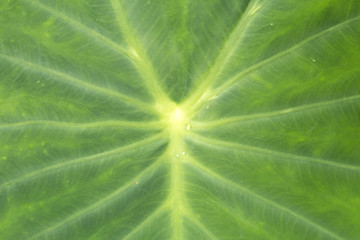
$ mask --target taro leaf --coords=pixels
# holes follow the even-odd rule
[[[182,240],[221,239],[292,239],[360,239],[360,1],[348,0],[75,0],[0,0],[0,240],[127,239]]]

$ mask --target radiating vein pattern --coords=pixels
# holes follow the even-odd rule
[[[130,151],[157,140],[163,135],[159,134],[147,139],[115,149],[97,154],[67,161],[59,163],[37,170],[33,171],[14,179],[9,180],[9,181],[2,184],[1,187],[8,187],[6,186],[12,187],[14,184],[24,182],[30,181],[31,179],[41,177],[49,174],[53,172],[58,173],[63,169],[70,168],[81,164],[85,164],[90,161],[96,161],[101,164],[103,164],[105,160],[114,160],[112,156],[121,153],[125,153],[128,151]]]
[[[126,40],[131,50],[133,57],[136,61],[138,70],[142,76],[150,92],[151,92],[164,104],[169,101],[163,90],[161,88],[159,80],[153,68],[152,64],[149,60],[146,53],[144,51],[137,38],[133,29],[129,24],[126,18],[126,13],[123,8],[121,1],[117,0],[110,0],[115,13],[116,18],[120,28],[124,34]]]
[[[237,81],[242,77],[252,71],[254,71],[260,68],[264,65],[268,64],[286,55],[296,51],[296,50],[304,45],[305,45],[316,39],[320,38],[325,35],[335,31],[344,26],[346,26],[352,24],[358,24],[360,19],[360,15],[351,19],[343,22],[335,26],[331,27],[308,38],[299,43],[298,43],[294,46],[280,53],[253,66],[249,68],[243,72],[241,72],[236,75],[227,82],[224,84],[218,87],[214,92],[212,96],[213,96],[224,91],[225,89],[230,87]]]
[[[311,36],[289,48],[264,60],[259,62],[237,74],[229,80],[225,80],[224,83],[219,86],[215,89],[211,91],[211,86],[209,91],[202,90],[205,94],[199,98],[202,101],[196,101],[199,99],[195,99],[195,105],[193,105],[193,102],[190,102],[188,107],[192,107],[195,111],[199,106],[197,105],[200,104],[207,100],[212,98],[224,92],[229,88],[230,88],[239,81],[249,74],[260,69],[264,66],[269,65],[274,62],[287,56],[298,52],[298,49],[303,47],[315,40],[322,39],[322,37],[335,32],[335,33],[340,35],[342,38],[341,32],[342,28],[345,28],[349,26],[354,26],[358,25],[360,19],[360,15],[353,18],[340,23],[337,25],[331,27]],[[314,59],[312,59],[312,62],[317,61]]]
[[[291,210],[274,202],[247,189],[240,185],[230,182],[207,169],[203,166],[197,163],[192,160],[192,165],[195,166],[200,169],[204,172],[211,178],[215,178],[220,181],[220,184],[224,184],[230,186],[234,189],[238,190],[251,198],[254,198],[258,200],[262,204],[270,205],[273,207],[277,208],[281,211],[285,212],[295,218],[303,222],[307,225],[308,225],[312,228],[314,228],[318,231],[325,233],[329,238],[334,239],[342,239],[342,238],[315,223]]]
[[[63,220],[48,228],[36,235],[31,238],[33,239],[37,239],[42,236],[44,235],[48,235],[65,225],[69,225],[70,224],[77,219],[89,214],[94,211],[99,209],[108,207],[109,204],[117,198],[127,196],[125,195],[132,194],[129,191],[135,188],[134,184],[130,184],[132,183],[138,178],[142,178],[146,180],[147,180],[149,172],[153,175],[152,170],[159,164],[154,164],[147,168],[143,171],[142,171],[140,175],[136,176],[133,181],[129,182],[128,184],[116,190],[115,191],[89,206],[75,213]],[[132,189],[128,189],[131,187]]]
[[[131,57],[131,53],[126,49],[105,36],[88,27],[74,19],[49,7],[45,5],[38,1],[34,1],[24,0],[23,1],[29,4],[37,7],[48,12],[52,15],[57,17],[61,19],[71,27],[76,28],[85,33],[91,37],[97,39],[99,43],[104,43],[115,50],[122,54],[126,55],[127,57]]]
[[[306,0],[174,0],[168,1],[146,0],[0,0],[0,240],[75,240],[79,239],[100,240],[106,239],[143,240],[283,240],[355,240],[360,239],[360,64],[360,1],[324,0],[320,1]]]
[[[275,117],[281,117],[282,115],[295,114],[299,112],[303,112],[315,109],[328,108],[338,104],[341,106],[348,103],[357,102],[360,100],[360,95],[356,95],[354,96],[346,97],[334,100],[305,105],[277,111],[247,115],[222,119],[208,122],[193,122],[197,128],[204,128],[220,126],[225,124],[229,124],[237,122],[260,119],[265,119]]]
[[[86,123],[76,123],[64,122],[50,121],[37,120],[33,121],[28,121],[12,123],[4,124],[0,125],[0,129],[4,129],[19,128],[33,126],[55,127],[64,128],[73,128],[77,129],[96,128],[116,126],[121,127],[142,127],[146,128],[148,127],[155,128],[159,128],[162,123],[160,122],[139,122],[117,121],[106,121]]]
[[[247,151],[252,153],[256,153],[266,155],[272,155],[280,160],[281,158],[288,159],[291,161],[299,161],[317,163],[332,166],[336,168],[350,170],[360,171],[360,166],[355,166],[339,163],[334,162],[326,160],[307,157],[297,155],[293,155],[267,149],[235,143],[216,140],[208,138],[205,138],[195,134],[191,134],[191,139],[198,141],[203,144],[206,144],[215,147],[221,147],[229,149],[234,149],[242,151]]]
[[[156,111],[146,104],[141,102],[136,99],[131,98],[118,93],[110,89],[105,89],[101,87],[91,84],[83,80],[78,79],[65,73],[54,70],[25,60],[14,57],[4,55],[0,53],[0,57],[16,64],[18,64],[33,71],[36,71],[54,76],[60,80],[80,88],[80,90],[84,90],[81,88],[89,89],[98,92],[107,96],[112,96],[120,99],[131,104],[135,104],[141,108],[146,109],[152,111]]]

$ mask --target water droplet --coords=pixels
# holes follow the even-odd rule
[[[271,22],[270,25],[271,26],[273,26],[275,24]]]
[[[178,154],[176,154],[177,159],[180,155]]]
[[[206,106],[206,109],[209,109],[210,107],[211,106]]]
[[[183,152],[182,151],[182,155],[185,155],[187,153]]]
[[[189,130],[190,130],[191,126],[189,123],[186,125],[186,129]]]
[[[312,62],[316,62],[316,59],[312,58]]]

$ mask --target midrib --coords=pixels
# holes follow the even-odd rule
[[[183,140],[188,130],[186,126],[189,120],[186,113],[179,107],[175,105],[171,108],[170,108],[168,112],[164,114],[164,119],[167,125],[167,131],[169,138],[169,145],[167,151],[167,162],[170,167],[170,189],[167,201],[167,203],[171,210],[171,218],[172,240],[183,240],[183,219],[184,213],[183,209],[186,207],[185,202],[186,200],[184,196],[183,187],[184,178],[183,177],[183,163],[185,156],[183,153],[185,153],[185,146]]]
[[[170,135],[169,156],[170,163],[171,169],[171,177],[169,199],[169,203],[171,207],[172,212],[171,223],[173,231],[172,240],[179,240],[183,239],[182,235],[183,221],[182,215],[183,199],[182,184],[183,180],[182,173],[182,165],[180,157],[181,153],[180,149],[182,148],[182,137],[176,133]]]

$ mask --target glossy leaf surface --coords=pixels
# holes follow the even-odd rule
[[[350,0],[163,0],[1,0],[0,5],[0,239],[8,240],[119,239],[229,240],[246,239],[360,239],[360,71],[360,1]]]

